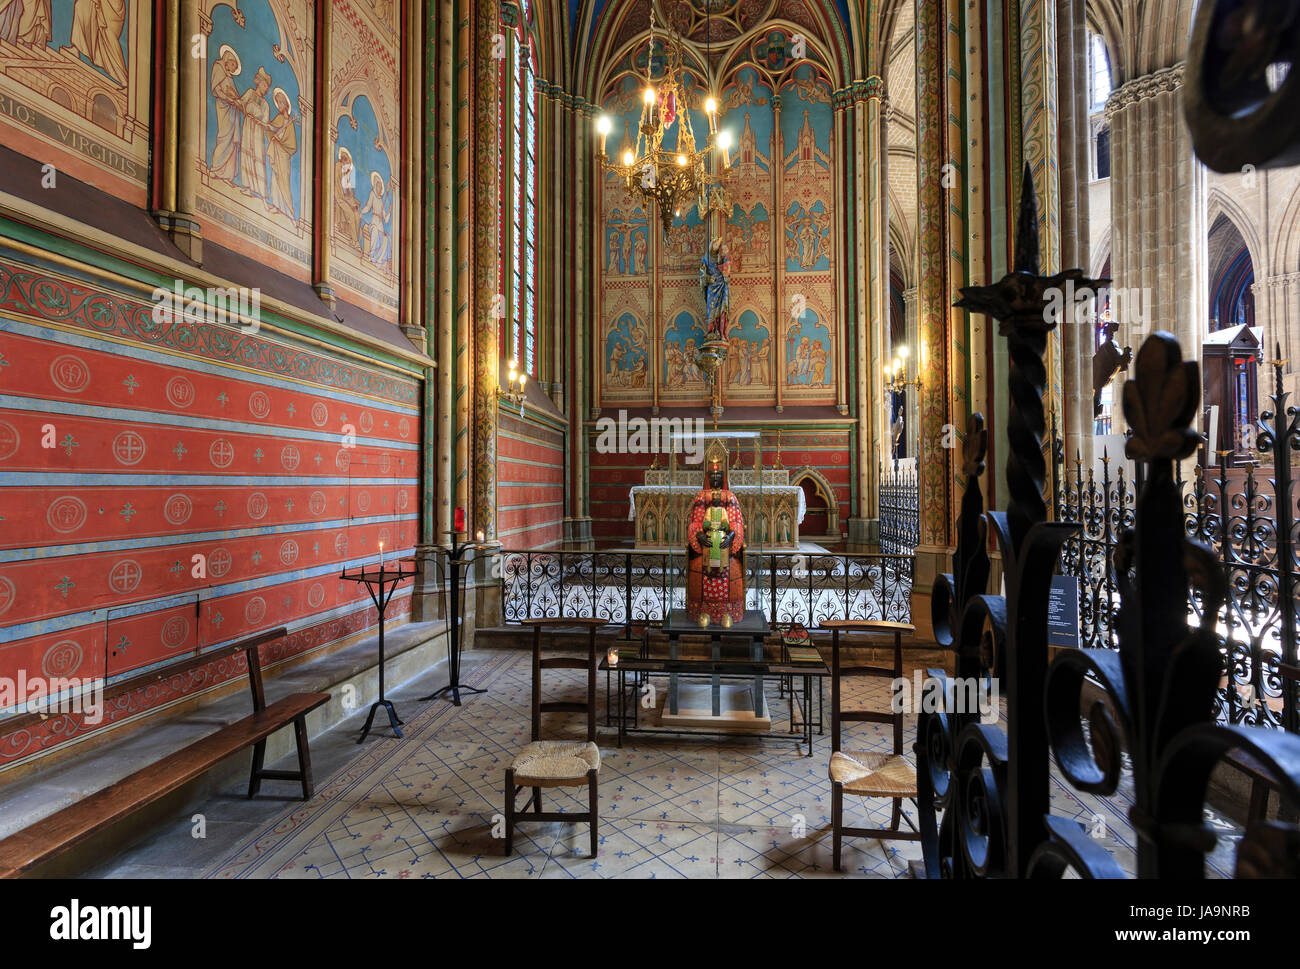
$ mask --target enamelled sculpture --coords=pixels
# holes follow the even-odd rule
[[[688,618],[703,627],[715,622],[727,627],[743,619],[745,608],[743,572],[744,523],[739,501],[726,486],[726,450],[720,446],[710,448],[705,460],[706,474],[705,486],[693,501],[688,522],[686,609]]]

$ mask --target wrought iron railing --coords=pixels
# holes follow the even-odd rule
[[[502,614],[506,623],[520,623],[535,618],[602,618],[626,628],[661,624],[670,608],[684,608],[685,558],[683,553],[620,551],[504,550],[500,553],[503,601]],[[763,611],[768,620],[780,624],[799,622],[810,628],[827,619],[870,619],[909,622],[914,560],[911,555],[766,552],[745,553],[747,608]]]
[[[917,472],[912,469],[896,467],[888,469],[882,466],[879,473],[879,500],[880,544],[882,553],[889,555],[911,555],[919,542],[919,488]]]
[[[1206,473],[1198,466],[1190,482],[1179,475],[1174,479],[1182,501],[1184,534],[1212,550],[1228,593],[1215,622],[1224,659],[1224,680],[1215,703],[1220,722],[1277,727],[1300,733],[1300,715],[1295,682],[1282,674],[1283,666],[1296,666],[1300,624],[1300,603],[1296,591],[1298,518],[1295,499],[1278,501],[1277,494],[1291,494],[1289,456],[1285,433],[1264,423],[1259,440],[1276,462],[1272,468],[1247,467],[1242,475],[1229,474],[1224,453],[1219,467]],[[1078,580],[1080,646],[1116,648],[1120,602],[1116,558],[1123,555],[1122,533],[1132,528],[1139,484],[1126,478],[1122,464],[1112,475],[1110,461],[1103,458],[1100,476],[1077,465],[1060,492],[1057,519],[1081,524],[1080,536],[1066,543],[1061,555],[1061,571]],[[1189,615],[1198,623],[1203,617],[1204,603],[1195,588],[1189,595]],[[1265,421],[1293,419],[1275,411],[1264,415]],[[1287,472],[1279,489],[1278,467]]]

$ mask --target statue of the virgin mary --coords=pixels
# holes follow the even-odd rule
[[[686,611],[689,619],[704,627],[716,622],[726,628],[743,619],[745,610],[743,573],[744,523],[739,501],[726,486],[726,450],[720,445],[710,448],[705,460],[706,476],[704,487],[694,500],[689,514],[686,587]]]

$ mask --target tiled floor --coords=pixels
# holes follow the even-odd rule
[[[635,737],[619,750],[613,730],[601,730],[600,837],[598,858],[588,858],[588,825],[520,822],[512,856],[501,855],[502,774],[513,752],[528,739],[529,655],[519,650],[466,653],[464,681],[490,688],[456,708],[441,701],[413,703],[432,684],[419,681],[390,692],[407,723],[402,741],[382,733],[357,747],[361,713],[312,744],[319,789],[311,802],[243,798],[237,787],[197,809],[208,820],[205,840],[192,837],[192,813],[94,873],[99,876],[256,878],[473,877],[506,878],[670,878],[911,877],[907,861],[921,857],[917,843],[846,839],[843,877],[832,870],[829,819],[829,726],[809,759],[795,745],[751,738]],[[1079,794],[1053,778],[1052,811],[1094,826],[1104,819],[1104,843],[1131,872],[1134,837],[1126,817],[1131,797],[1124,787],[1109,800]],[[876,827],[887,825],[891,802],[846,799],[846,824]],[[889,749],[888,728],[859,723],[851,726],[851,744],[859,749]],[[586,788],[544,792],[545,811],[585,810]],[[582,692],[580,672],[549,672],[547,696]],[[850,703],[882,701],[885,681],[855,681]],[[581,736],[582,725],[573,717],[550,720],[548,736]],[[775,730],[788,727],[785,701],[776,700],[774,682],[768,687]]]

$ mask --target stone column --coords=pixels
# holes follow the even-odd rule
[[[905,452],[908,457],[916,459],[919,440],[919,395],[915,387],[910,387],[906,390],[904,409],[904,430]],[[916,354],[920,338],[918,326],[917,304],[918,290],[914,287],[904,291],[905,342],[911,354]],[[918,360],[912,358],[908,363],[910,376],[917,373]]]
[[[570,288],[566,290],[567,344],[569,348],[566,385],[569,424],[568,477],[569,486],[567,514],[563,524],[564,547],[584,549],[593,547],[589,494],[589,442],[584,418],[595,402],[590,399],[592,370],[587,354],[596,352],[592,335],[601,331],[596,288],[588,285],[589,273],[599,257],[594,249],[603,181],[597,154],[598,146],[594,129],[595,107],[587,102],[573,102],[569,131],[573,162],[565,176],[572,197],[565,213],[565,236],[574,261],[570,268]]]
[[[1128,81],[1110,96],[1105,111],[1111,130],[1112,308],[1120,328],[1116,338],[1136,351],[1146,336],[1162,329],[1178,337],[1185,359],[1199,360],[1208,311],[1206,170],[1193,153],[1182,110],[1183,67],[1181,63]],[[1117,408],[1112,431],[1120,434],[1126,427],[1121,409]]]
[[[862,202],[857,211],[859,248],[857,264],[862,282],[858,285],[861,301],[857,321],[857,359],[858,365],[856,459],[858,513],[848,521],[848,547],[853,550],[864,550],[879,544],[879,469],[882,458],[883,392],[882,356],[886,338],[888,257],[884,172],[886,167],[884,105],[884,80],[873,74],[863,85],[865,98],[856,105],[857,143],[860,148],[858,175]]]
[[[1061,268],[1090,269],[1089,220],[1089,141],[1087,51],[1087,34],[1084,16],[1084,0],[1057,0],[1057,36],[1059,99],[1060,202]],[[1094,345],[1091,316],[1067,315],[1061,323],[1064,414],[1061,423],[1067,466],[1080,454],[1086,468],[1091,466],[1093,415],[1091,385],[1091,362]]]
[[[1292,394],[1289,404],[1293,405],[1300,401],[1300,337],[1298,333],[1297,307],[1300,303],[1300,271],[1270,276],[1253,284],[1257,319],[1263,326],[1262,339],[1263,347],[1259,386],[1260,390],[1260,410],[1269,409],[1268,395],[1272,393],[1271,370],[1266,381],[1264,365],[1276,358],[1277,349],[1280,344],[1281,358],[1288,361],[1283,368],[1284,388]]]
[[[500,91],[498,59],[493,56],[495,38],[502,32],[499,0],[482,0],[475,4],[470,108],[474,121],[471,135],[473,166],[471,175],[472,197],[471,310],[473,325],[472,421],[473,459],[469,472],[473,489],[472,531],[482,531],[487,543],[496,545],[498,392],[500,388],[500,320],[494,310],[502,288],[498,275],[498,220],[503,218],[497,171],[498,153],[497,125]],[[499,616],[500,597],[490,586],[479,587],[477,612],[483,625],[494,625]]]
[[[953,335],[949,208],[950,193],[962,190],[956,169],[949,168],[948,121],[951,95],[946,84],[948,57],[944,41],[947,22],[945,6],[930,0],[916,0],[916,119],[918,210],[917,235],[917,345],[912,349],[923,384],[918,397],[917,451],[919,488],[920,544],[916,551],[916,576],[912,599],[914,619],[928,625],[929,607],[928,600],[934,576],[950,567],[952,517],[953,449],[944,446],[952,420],[950,385],[957,377],[950,366],[949,350]]]

